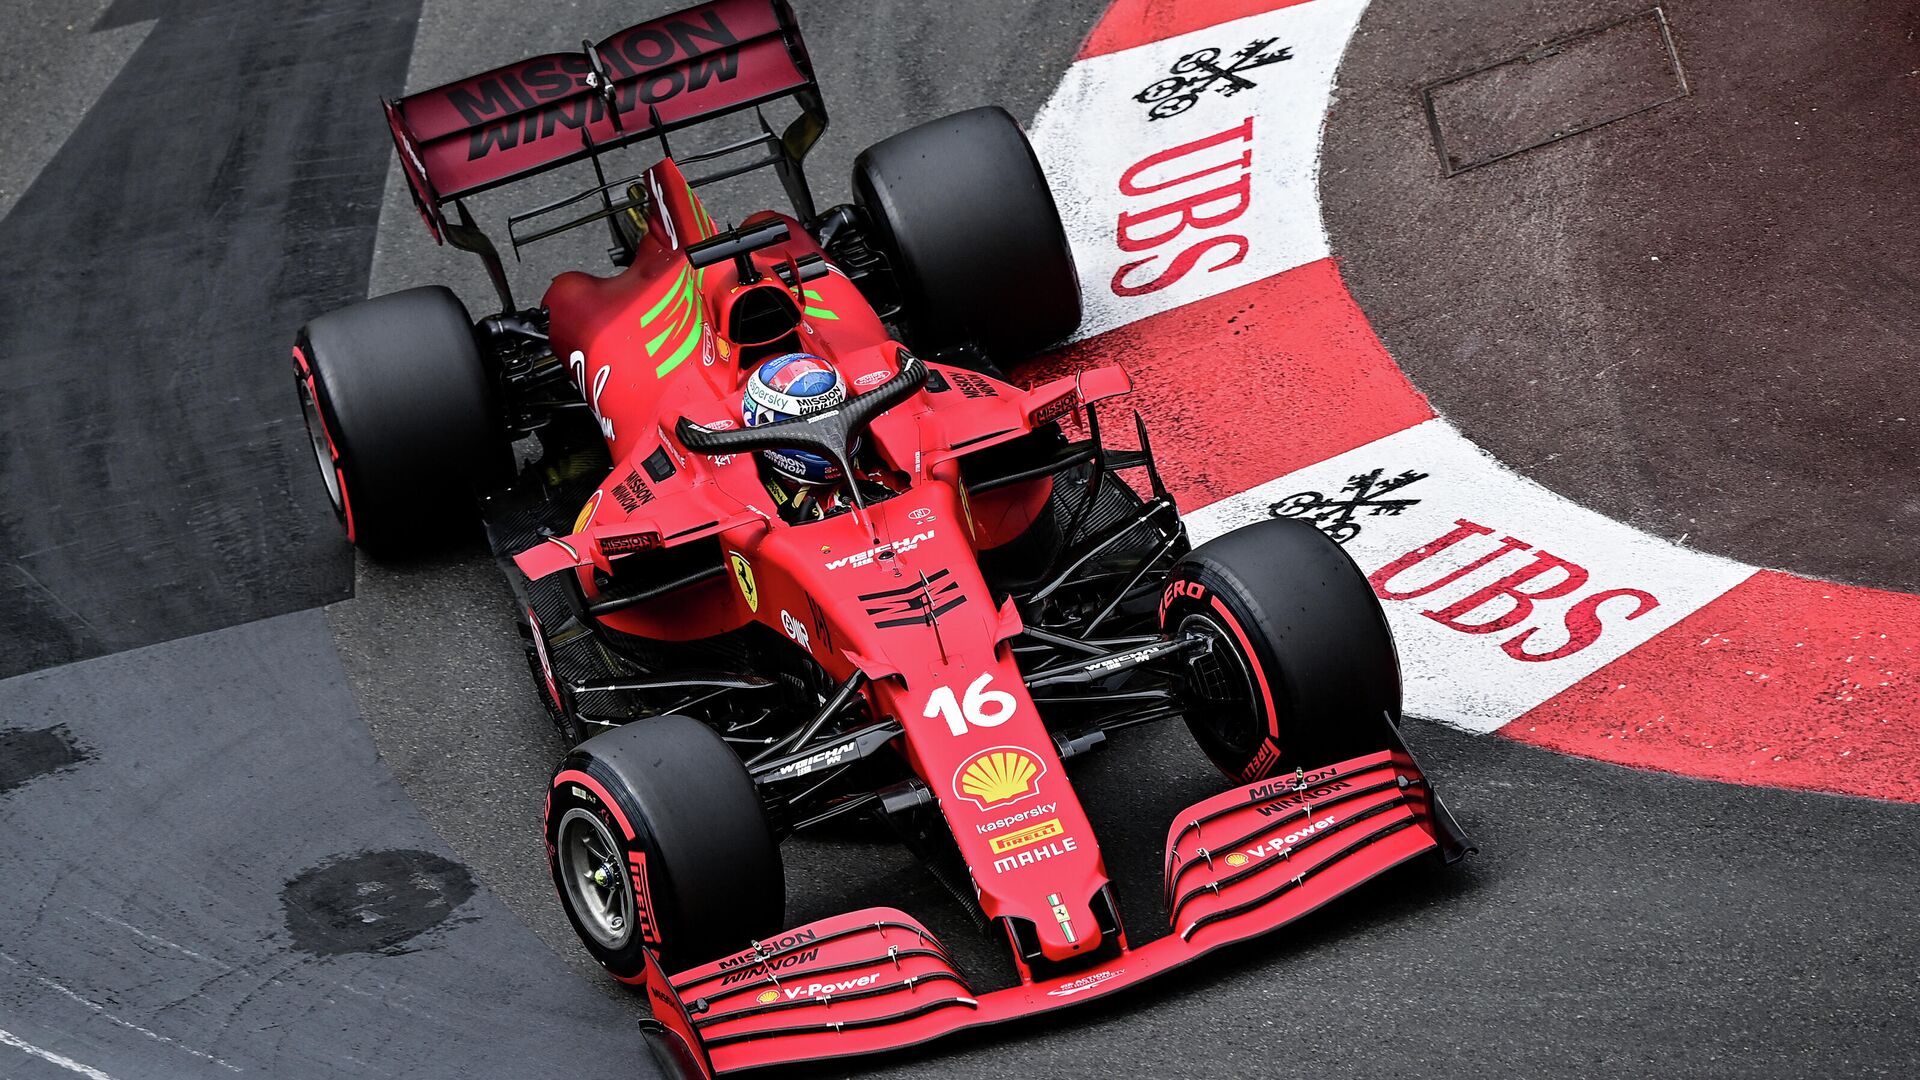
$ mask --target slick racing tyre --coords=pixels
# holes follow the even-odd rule
[[[678,972],[742,948],[779,930],[784,908],[784,878],[778,848],[765,819],[756,788],[735,753],[709,727],[684,716],[662,716],[607,731],[575,747],[556,772],[548,799],[546,837],[551,871],[569,920],[590,953],[617,978],[633,984],[645,975],[645,950],[653,949],[669,972]]]
[[[852,192],[872,224],[876,245],[891,263],[912,347],[930,357],[975,345],[994,363],[1005,366],[1066,338],[1078,327],[1081,316],[1079,285],[1070,248],[1052,195],[1029,143],[1012,117],[999,107],[982,107],[925,123],[870,146],[855,160]]]
[[[1205,543],[1177,561],[1162,592],[1161,624],[1168,635],[1199,634],[1211,640],[1210,652],[1191,658],[1181,694],[1188,724],[1198,744],[1224,773],[1243,783],[1299,768],[1311,768],[1385,748],[1388,718],[1397,724],[1401,707],[1401,683],[1395,645],[1379,603],[1363,574],[1339,545],[1308,523],[1278,518],[1249,525]]]
[[[432,285],[374,298],[316,317],[300,330],[293,352],[297,384],[311,445],[330,499],[352,542],[374,554],[404,556],[428,553],[458,526],[471,522],[471,486],[507,460],[507,445],[497,421],[492,389],[466,308],[448,289]]]

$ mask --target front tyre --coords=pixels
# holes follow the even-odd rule
[[[668,971],[681,971],[740,949],[779,930],[784,908],[784,879],[777,845],[768,827],[755,786],[734,752],[707,726],[684,716],[667,716],[639,721],[601,734],[577,746],[563,762],[550,787],[545,827],[551,873],[568,917],[586,949],[616,978],[634,984],[645,978],[647,950],[652,948]]]
[[[1290,769],[1316,767],[1385,748],[1381,714],[1397,723],[1401,708],[1401,682],[1394,642],[1379,603],[1364,575],[1336,542],[1304,521],[1275,518],[1249,525],[1205,543],[1177,561],[1162,592],[1161,621],[1166,634],[1203,636],[1212,647],[1190,660],[1181,695],[1189,727],[1200,746],[1225,774],[1245,784]]]

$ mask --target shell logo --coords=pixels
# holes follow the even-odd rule
[[[756,1001],[760,1004],[771,1004],[777,1001],[779,997],[778,991],[772,989],[768,989],[763,991],[756,997]]]
[[[956,794],[966,797],[982,810],[1021,800],[1037,794],[1039,778],[1044,775],[1045,766],[1029,752],[1019,747],[1001,746],[979,752],[962,764],[956,772],[953,785]]]
[[[1225,861],[1228,866],[1237,868],[1246,866],[1250,860],[1245,853],[1235,852],[1225,857]]]

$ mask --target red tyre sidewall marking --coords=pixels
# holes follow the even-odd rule
[[[1236,777],[1245,783],[1264,778],[1281,755],[1276,702],[1262,662],[1254,650],[1251,640],[1238,620],[1213,591],[1200,582],[1192,579],[1182,579],[1169,583],[1163,598],[1161,620],[1163,627],[1167,624],[1166,613],[1174,599],[1182,598],[1196,602],[1205,601],[1233,635],[1256,683],[1268,717],[1269,734],[1247,764]]]
[[[346,478],[340,463],[340,453],[326,417],[326,408],[318,391],[317,384],[309,362],[302,349],[297,344],[292,350],[298,377],[303,381],[314,406],[333,466],[340,497],[339,515],[343,522],[349,544],[355,543],[356,533]]]
[[[1176,578],[1168,583],[1160,605],[1159,621],[1164,631],[1168,629],[1168,612],[1174,600],[1183,598],[1198,603],[1207,602],[1224,622],[1238,642],[1266,707],[1269,733],[1250,761],[1236,776],[1246,782],[1265,777],[1282,752],[1279,740],[1277,707],[1262,663],[1254,651],[1250,639],[1238,621],[1211,590],[1200,581],[1190,578]]]
[[[1278,715],[1275,700],[1264,667],[1249,638],[1240,623],[1216,595],[1208,595],[1210,605],[1231,631],[1239,644],[1258,686],[1268,717],[1269,734],[1262,750],[1258,751],[1239,777],[1244,783],[1266,777],[1284,749],[1279,744]]]
[[[620,828],[629,845],[637,838],[637,834],[623,810],[601,783],[583,771],[568,768],[557,774],[551,787],[556,789],[567,783],[575,783],[587,789],[599,798],[611,817]]]

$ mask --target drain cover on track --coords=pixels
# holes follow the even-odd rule
[[[1570,137],[1684,97],[1690,90],[1663,11],[1657,7],[1603,26],[1555,41],[1519,56],[1422,87],[1422,97],[1433,138],[1447,177]]]

